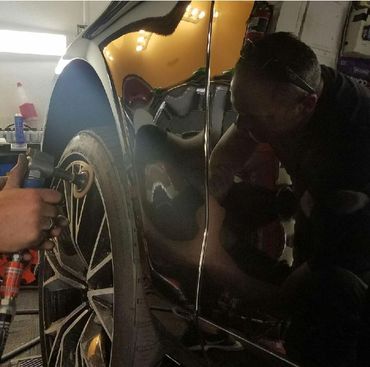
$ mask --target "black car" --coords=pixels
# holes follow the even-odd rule
[[[279,180],[279,163],[270,147],[261,143],[248,167],[235,178],[235,187],[228,205],[222,206],[208,194],[208,161],[213,147],[237,117],[230,99],[230,84],[235,64],[248,31],[247,22],[253,6],[253,2],[112,2],[100,18],[72,43],[60,63],[64,68],[58,77],[50,101],[42,149],[55,157],[61,167],[84,176],[83,184],[78,186],[59,180],[51,181],[51,186],[64,194],[63,210],[71,224],[56,241],[55,249],[44,254],[42,260],[40,308],[44,365],[65,367],[102,366],[298,366],[286,348],[286,333],[289,328],[289,317],[275,312],[270,305],[281,283],[289,273],[292,259],[281,222],[272,212],[262,210],[259,199],[273,208],[273,198],[266,193],[276,190]],[[252,198],[244,193],[249,184],[260,188]]]

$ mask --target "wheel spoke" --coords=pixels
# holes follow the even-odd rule
[[[73,195],[74,185],[72,182],[70,185],[70,195],[69,199],[70,203],[70,215],[71,213],[70,221],[71,235],[75,243],[78,245],[77,235],[75,225],[75,220],[74,220],[76,213],[75,214],[75,209],[74,202],[75,200]]]
[[[54,275],[46,281],[44,283],[44,287],[51,291],[55,292],[71,288],[75,288],[80,287],[78,288],[84,289],[85,287],[79,283],[76,282],[68,278],[58,275]]]
[[[112,267],[112,254],[108,254],[103,260],[92,269],[88,271],[86,278],[88,281],[92,278],[100,271],[105,267]]]
[[[97,188],[97,184],[93,184],[86,196],[84,207],[84,210],[80,214],[77,240],[76,242],[86,263],[89,264],[91,259],[92,254],[94,249],[94,245],[98,236],[99,230],[103,221],[105,216],[106,216],[100,193]]]
[[[64,181],[63,182],[63,188],[65,204],[66,211],[67,217],[69,220],[69,226],[71,237],[74,241],[73,230],[73,224],[71,220],[72,217],[71,206],[70,207],[71,188],[68,182]]]
[[[74,219],[73,217],[74,223],[75,235],[75,239],[76,243],[78,243],[77,238],[78,240],[78,234],[79,230],[78,223],[79,215],[80,203],[80,199],[78,198],[73,198],[71,199],[75,202]],[[74,191],[74,188],[73,189]]]
[[[51,185],[51,188],[55,190],[59,190],[60,186],[62,182],[62,180],[60,179],[53,178]]]
[[[56,363],[55,361],[55,366],[60,366],[61,364],[61,353],[62,355],[61,349],[60,349],[57,354]]]
[[[91,270],[94,264],[98,261],[101,256],[103,252],[106,256],[107,250],[107,248],[105,248],[106,244],[105,243],[101,243],[104,241],[105,237],[104,238],[105,229],[107,229],[107,218],[105,213],[99,227],[99,229],[94,246],[92,254],[89,265],[88,271],[92,271]],[[104,248],[100,248],[104,245],[105,245]],[[103,240],[102,242],[101,239],[103,239]]]
[[[106,258],[101,261],[101,263],[96,266],[92,271],[87,274],[87,283],[89,288],[91,289],[104,288],[108,288],[113,286],[113,273],[112,260],[112,256],[110,253]]]
[[[110,288],[105,288],[94,290],[88,291],[88,297],[93,297],[106,304],[110,306],[113,306],[114,296],[114,288],[112,287],[108,287]]]
[[[80,199],[77,199],[77,206],[76,204],[77,209],[76,222],[76,236],[78,236],[80,226],[81,222],[82,216],[84,212],[86,200],[88,193],[87,193],[82,200],[81,208],[80,205]]]
[[[77,244],[76,221],[77,213],[75,209],[75,203],[76,199],[74,197],[74,193],[73,195],[75,185],[72,183],[64,180],[63,183],[65,205],[66,205],[67,216],[69,220],[69,226],[71,237],[73,241],[73,242]],[[76,164],[73,163],[73,164],[66,169],[70,171],[74,172]]]
[[[106,357],[107,353],[106,348],[106,341],[104,335],[103,329],[99,322],[92,315],[89,320],[82,334],[80,341],[80,347],[82,359],[86,365],[86,366],[91,367],[99,366],[104,367],[108,367],[109,363],[106,363]]]
[[[112,341],[113,337],[113,312],[114,288],[107,288],[105,289],[100,289],[96,290],[88,291],[88,297],[90,304],[94,309],[99,320],[104,329],[111,341]]]
[[[83,303],[67,316],[59,320],[55,321],[48,327],[44,331],[47,336],[54,337],[53,343],[51,349],[49,358],[48,363],[49,366],[55,366],[55,361],[57,358],[60,350],[61,338],[66,330],[73,322],[87,307],[86,303]]]
[[[85,275],[87,270],[87,266],[85,261],[83,257],[78,249],[74,244],[70,236],[68,228],[64,228],[61,234],[56,241],[56,245],[53,251],[58,262],[60,266],[74,276],[82,280],[85,279]]]
[[[55,274],[44,282],[44,287],[52,291],[57,291],[61,289],[71,288],[84,289],[86,288],[86,284],[79,279],[73,276],[73,274],[67,273],[65,268],[62,268],[61,264],[58,262],[57,258],[53,252],[48,252],[45,256],[54,273]]]
[[[80,335],[77,343],[75,348],[75,352],[76,360],[75,367],[85,367],[86,365],[85,361],[84,360],[82,351],[81,346],[81,342],[85,335],[86,328],[87,328],[92,318],[96,317],[95,316],[92,312],[84,326]]]
[[[65,330],[61,339],[61,348],[60,346],[61,356],[60,367],[74,367],[74,361],[77,355],[71,354],[71,351],[78,342],[79,338],[91,312],[86,309],[73,321],[69,327]]]

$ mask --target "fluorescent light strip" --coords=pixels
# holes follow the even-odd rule
[[[0,52],[9,53],[44,55],[62,56],[65,52],[66,46],[66,35],[43,33],[19,31],[7,30],[0,30]]]

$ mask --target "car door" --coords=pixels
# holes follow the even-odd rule
[[[209,195],[209,220],[207,246],[203,264],[200,300],[199,325],[203,338],[205,351],[210,363],[225,366],[240,366],[253,365],[264,366],[295,365],[288,360],[283,343],[284,322],[270,313],[265,306],[277,294],[279,273],[278,260],[284,246],[284,235],[279,221],[264,223],[258,215],[258,195],[263,195],[265,189],[273,190],[278,177],[279,162],[268,145],[261,143],[243,169],[234,179],[233,186],[226,200],[219,202]],[[220,138],[237,119],[237,115],[233,108],[230,97],[230,84],[233,74],[233,69],[236,63],[247,32],[247,23],[253,4],[246,2],[235,2],[231,3],[215,2],[211,43],[211,55],[210,70],[211,74],[210,133],[210,152]],[[250,186],[259,188],[254,192],[248,191]]]
[[[124,126],[134,158],[135,172],[138,184],[135,190],[138,211],[141,215],[139,236],[146,258],[146,298],[153,316],[170,334],[171,338],[200,353],[200,341],[191,339],[193,335],[197,335],[194,318],[197,290],[199,261],[203,240],[205,224],[204,178],[205,158],[204,150],[205,100],[208,32],[210,12],[210,2],[175,3],[168,16],[153,18],[149,17],[130,25],[107,42],[103,51],[120,104]],[[150,3],[139,5],[150,7]],[[155,7],[162,6],[160,2]]]

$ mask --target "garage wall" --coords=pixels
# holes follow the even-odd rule
[[[335,68],[344,25],[351,3],[350,1],[284,1],[281,6],[279,17],[276,27],[276,31],[285,31],[293,33],[306,43],[313,49],[321,63]]]
[[[108,1],[0,1],[0,29],[6,29],[66,34],[68,44],[75,38],[77,31],[77,24],[91,24],[108,5]],[[41,127],[45,119],[48,101],[51,93],[55,67],[59,57],[6,54],[0,53],[0,129],[13,122],[14,113],[18,112],[18,106],[16,88],[17,81],[23,82],[28,97],[34,103],[40,119],[35,123],[34,127]]]

